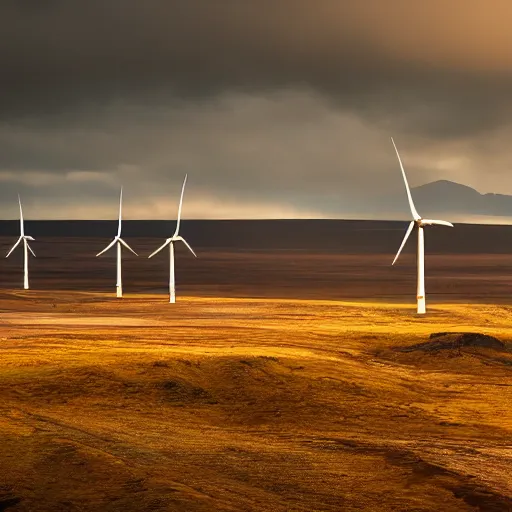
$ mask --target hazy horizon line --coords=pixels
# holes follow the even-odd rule
[[[284,222],[288,222],[292,221],[297,222],[311,221],[320,222],[324,221],[341,222],[391,222],[395,223],[404,222],[411,222],[412,218],[390,218],[382,219],[353,217],[351,218],[327,217],[313,217],[309,218],[301,217],[299,218],[208,218],[181,219],[181,223],[188,222]],[[472,225],[512,225],[512,216],[481,216],[473,220],[465,221],[452,221],[457,224]],[[30,219],[24,218],[24,222],[50,222],[54,223],[67,222],[78,222],[82,223],[93,222],[118,222],[118,218],[100,219]],[[177,219],[123,219],[123,223],[138,222],[175,222]],[[19,218],[11,218],[7,219],[0,219],[0,223],[7,222],[19,222]],[[491,219],[495,221],[502,220],[502,222],[483,222]],[[476,220],[482,218],[482,221]],[[472,216],[464,216],[469,218]]]

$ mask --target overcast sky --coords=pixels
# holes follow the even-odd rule
[[[236,218],[353,217],[386,215],[379,208],[379,197],[403,191],[400,172],[389,136],[394,136],[413,186],[445,178],[485,191],[512,194],[512,5],[509,0],[197,0],[1,0],[0,13],[0,218],[17,218],[16,193],[21,193],[27,218],[115,218],[120,184],[125,188],[125,218],[175,219],[179,190],[185,173],[189,174],[183,213],[185,218]],[[408,216],[405,194],[403,212]]]

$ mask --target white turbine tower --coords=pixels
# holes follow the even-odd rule
[[[21,200],[19,194],[18,196],[20,212],[20,237],[5,257],[9,257],[11,253],[15,250],[18,245],[23,241],[24,251],[24,289],[29,289],[28,274],[28,250],[35,258],[36,255],[30,247],[27,241],[34,241],[34,239],[30,236],[25,235],[24,228],[24,222],[22,210]]]
[[[119,212],[118,231],[112,242],[102,251],[95,256],[99,256],[107,251],[116,244],[117,248],[117,272],[116,291],[116,295],[118,298],[122,297],[122,283],[121,260],[121,246],[125,247],[138,257],[137,253],[121,238],[122,209],[122,187],[121,187],[119,208]]]
[[[453,227],[453,225],[447,221],[427,219],[422,219],[415,208],[408,183],[403,165],[398,151],[393,139],[391,138],[393,145],[395,149],[402,172],[413,220],[410,224],[407,230],[404,238],[392,265],[396,262],[412,231],[415,225],[418,229],[417,265],[417,314],[426,314],[425,288],[424,265],[424,226],[433,225],[439,225]]]
[[[170,255],[170,272],[169,285],[170,303],[176,303],[175,290],[175,282],[174,259],[174,243],[181,240],[196,258],[197,256],[193,250],[183,237],[179,236],[179,229],[180,225],[182,204],[185,186],[187,179],[187,175],[185,175],[184,181],[182,187],[179,205],[176,229],[172,237],[167,239],[165,243],[152,253],[148,258],[152,257],[169,245]]]

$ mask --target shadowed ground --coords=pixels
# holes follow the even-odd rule
[[[368,253],[350,252],[364,245],[355,235],[339,234],[347,249],[317,251],[309,242],[305,243],[306,249],[238,249],[231,247],[205,247],[193,245],[199,257],[195,258],[179,243],[176,247],[176,277],[177,295],[212,297],[323,299],[342,300],[351,299],[414,303],[416,294],[416,266],[414,241],[410,243],[395,266],[390,266],[404,232],[400,229],[389,233],[388,252]],[[446,302],[512,303],[512,255],[480,252],[469,253],[429,252],[436,247],[434,243],[427,243],[426,268],[427,303]],[[116,267],[114,250],[98,258],[94,257],[110,240],[102,238],[43,238],[31,243],[38,257],[29,260],[30,285],[33,290],[67,290],[105,292],[115,293]],[[139,254],[139,259],[127,251],[123,251],[123,283],[127,293],[167,293],[169,276],[168,252],[164,251],[150,260],[146,257],[164,241],[156,238],[137,238],[127,240]],[[17,288],[23,285],[23,251],[19,249],[8,258],[0,258],[0,279],[2,288]],[[16,238],[0,237],[0,249],[7,251]],[[436,242],[443,230],[439,229],[428,242]],[[483,251],[487,248],[474,240],[474,249]]]

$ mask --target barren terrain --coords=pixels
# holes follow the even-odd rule
[[[166,303],[167,258],[143,261],[127,256],[125,268],[125,299],[114,299],[115,270],[113,258],[89,258],[105,241],[68,241],[67,249],[56,257],[50,244],[33,245],[39,259],[31,261],[31,291],[15,289],[21,279],[20,260],[2,260],[2,279],[9,286],[0,293],[0,510],[19,511],[404,511],[511,511],[512,505],[512,306],[508,306],[510,265],[505,255],[431,256],[427,258],[429,314],[422,318],[414,314],[414,257],[407,253],[400,268],[389,268],[389,255],[325,254],[296,251],[268,253],[200,250],[196,261],[180,250],[177,263],[178,303]],[[503,348],[467,347],[430,351],[398,349],[430,341],[429,334],[444,331],[482,332],[501,339]],[[142,253],[148,252],[155,241],[146,241]]]

